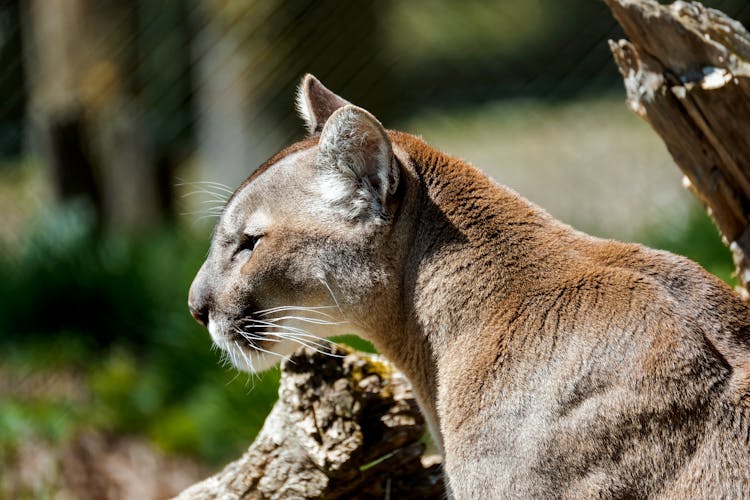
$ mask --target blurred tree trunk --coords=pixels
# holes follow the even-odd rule
[[[20,23],[20,0],[5,0],[0,3],[0,67],[3,68],[0,80],[0,93],[3,97],[0,107],[0,157],[17,157],[21,152],[23,123],[25,115],[26,93],[25,77],[20,56],[22,49],[22,41]]]
[[[696,2],[676,2],[670,5],[660,5],[656,0],[604,0],[630,39],[609,44],[624,80],[630,109],[647,121],[662,138],[675,161],[685,175],[685,183],[706,207],[732,252],[743,297],[748,301],[750,293],[750,35],[741,24],[717,10],[706,8]]]
[[[133,78],[136,68],[137,2],[133,0],[30,0],[25,4],[24,21],[27,78],[29,89],[29,118],[33,143],[51,169],[56,190],[61,200],[81,198],[87,201],[95,211],[99,224],[105,228],[130,229],[150,226],[161,219],[162,209],[153,143],[135,94]]]
[[[236,186],[284,144],[286,137],[280,130],[279,118],[267,106],[267,95],[261,85],[274,68],[263,65],[273,51],[272,45],[284,40],[269,40],[263,37],[263,27],[276,5],[276,0],[260,2],[241,0],[195,0],[196,6],[192,21],[196,34],[192,41],[192,49],[195,66],[198,147],[201,160],[198,178],[215,181],[222,178],[229,186]],[[284,64],[282,60],[276,59],[273,63]],[[287,96],[291,104],[293,96]]]

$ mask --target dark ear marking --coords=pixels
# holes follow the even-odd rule
[[[350,103],[329,90],[316,78],[310,74],[306,74],[303,78],[298,91],[296,103],[298,112],[305,122],[308,131],[310,135],[315,135],[320,133],[329,117],[338,109]]]

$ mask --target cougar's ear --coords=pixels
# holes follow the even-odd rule
[[[305,122],[308,132],[312,135],[320,133],[329,117],[338,109],[350,103],[344,99],[330,91],[324,86],[312,74],[306,74],[303,79],[298,90],[296,102],[298,112]]]
[[[388,196],[396,191],[399,179],[399,167],[393,153],[390,139],[382,125],[373,115],[361,108],[351,105],[347,105],[333,112],[321,131],[317,164],[322,196],[333,205],[343,210],[349,219],[372,220],[382,223],[388,222],[387,204]]]

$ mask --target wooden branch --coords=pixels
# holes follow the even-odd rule
[[[696,2],[677,1],[670,5],[660,5],[656,0],[604,0],[630,40],[610,41],[610,47],[624,80],[630,109],[647,121],[662,138],[674,159],[685,175],[684,182],[706,207],[732,252],[744,299],[750,299],[750,235],[748,214],[750,210],[750,35],[741,24],[717,10],[706,8]]]
[[[191,487],[180,494],[177,499],[276,499],[295,498],[318,499],[359,498],[443,498],[445,492],[439,458],[423,458],[425,446],[421,441],[426,426],[406,378],[384,359],[335,348],[329,356],[303,348],[282,365],[282,376],[278,400],[255,441],[243,456],[212,477]]]

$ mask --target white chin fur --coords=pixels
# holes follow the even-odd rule
[[[239,370],[251,373],[258,373],[269,369],[277,365],[282,359],[286,359],[296,348],[295,344],[286,340],[270,343],[262,348],[268,352],[260,351],[253,349],[243,342],[233,340],[227,335],[216,321],[210,321],[208,327],[209,333],[216,346],[226,353],[233,366]]]
[[[293,352],[294,349],[289,350],[283,349],[282,343],[275,344],[272,354],[252,350],[245,344],[230,342],[226,351],[231,362],[238,370],[250,373],[258,373],[269,369],[279,364],[279,362]]]

